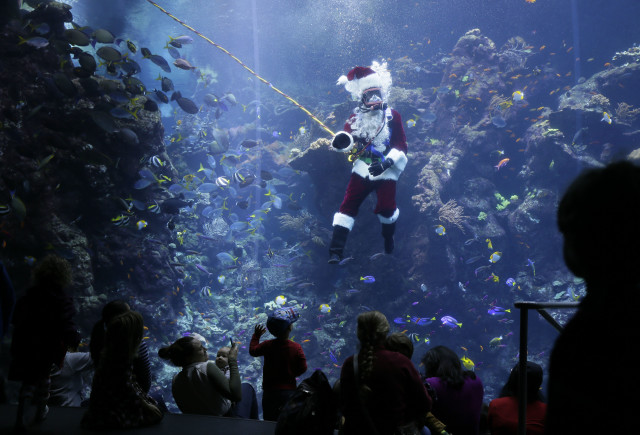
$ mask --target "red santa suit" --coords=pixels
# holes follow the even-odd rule
[[[355,99],[362,99],[361,103],[344,125],[344,131],[338,132],[332,140],[332,148],[342,152],[355,152],[352,173],[341,205],[333,220],[334,234],[330,248],[330,263],[334,263],[342,259],[342,253],[348,232],[352,229],[360,206],[369,193],[376,191],[377,203],[374,210],[383,226],[383,236],[385,240],[385,252],[390,254],[393,249],[393,235],[399,212],[395,200],[397,180],[407,164],[407,143],[400,114],[383,103],[391,83],[390,75],[386,69],[386,64],[380,65],[375,63],[372,67],[356,67],[340,80]],[[378,104],[368,106],[364,101],[363,94],[373,89],[381,98]],[[375,175],[370,172],[370,167],[378,162],[386,165],[381,173]]]

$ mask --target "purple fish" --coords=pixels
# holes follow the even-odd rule
[[[514,287],[516,284],[515,280],[512,278],[508,278],[505,283],[506,285],[510,287]]]
[[[211,274],[204,266],[200,264],[196,264],[196,268],[201,271],[209,275],[211,275]]]

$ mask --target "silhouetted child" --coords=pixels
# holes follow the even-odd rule
[[[548,389],[548,403],[545,427],[545,434],[592,433],[638,433],[637,394],[640,389],[640,380],[633,368],[634,355],[640,342],[640,329],[637,316],[640,299],[640,205],[640,168],[628,162],[618,162],[603,168],[586,171],[572,183],[560,202],[558,210],[558,226],[564,237],[564,259],[571,272],[585,280],[587,293],[575,314],[565,326],[554,346],[550,359]]]
[[[126,312],[131,311],[129,304],[122,300],[114,300],[109,302],[103,307],[100,320],[93,325],[91,336],[89,349],[94,365],[98,365],[102,354],[106,332],[106,325],[115,317]],[[149,393],[151,385],[151,366],[148,348],[145,340],[142,340],[133,361],[133,373],[135,381],[145,393]],[[156,401],[162,402],[161,394],[155,398]]]
[[[488,423],[491,435],[517,435],[518,431],[519,411],[518,403],[519,383],[519,362],[512,369],[508,379],[501,391],[499,397],[490,402],[488,410]],[[546,408],[540,388],[543,381],[543,370],[540,365],[531,361],[527,361],[526,369],[527,385],[527,394],[525,398],[527,403],[526,412],[526,435],[543,435],[545,430],[544,425]]]
[[[251,341],[249,353],[255,357],[264,356],[262,405],[263,409],[263,419],[269,421],[277,421],[282,408],[296,389],[296,377],[302,375],[307,369],[306,359],[301,346],[289,339],[293,324],[300,317],[297,309],[293,307],[283,307],[275,310],[267,319],[267,330],[277,338],[260,343],[260,337],[267,331],[263,325],[256,325]]]
[[[11,348],[12,359],[9,370],[8,379],[22,382],[16,417],[16,431],[23,431],[25,427],[25,415],[31,404],[37,405],[32,422],[40,422],[44,420],[48,412],[47,402],[49,395],[50,374],[52,367],[62,368],[67,348],[79,346],[80,338],[76,326],[72,319],[76,312],[71,298],[63,291],[71,282],[71,267],[67,260],[51,255],[44,258],[33,271],[33,284],[17,302],[12,321],[14,327]]]
[[[395,332],[386,337],[384,348],[388,350],[400,353],[407,357],[409,359],[411,359],[414,351],[414,346],[410,337],[400,332]],[[439,420],[430,411],[426,414],[425,425],[433,435],[445,435],[449,433],[445,431],[446,425]],[[433,401],[436,399],[434,391],[428,385],[424,385]]]
[[[118,429],[142,427],[158,423],[164,417],[157,405],[156,401],[146,394],[135,380],[133,374],[133,362],[143,336],[143,319],[139,312],[128,311],[114,317],[106,326],[106,331],[103,350],[94,375],[90,399],[89,408],[83,417],[81,423],[84,429]]]

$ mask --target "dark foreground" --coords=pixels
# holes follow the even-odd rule
[[[27,434],[63,434],[67,435],[96,433],[105,434],[109,433],[144,434],[175,434],[186,433],[190,435],[205,434],[220,434],[239,433],[256,435],[271,434],[275,432],[275,423],[270,422],[195,415],[167,414],[159,425],[134,430],[118,431],[103,431],[97,432],[80,429],[80,421],[85,410],[81,408],[59,407],[51,407],[45,422],[38,426],[28,428]],[[13,425],[17,406],[0,405],[0,434],[13,434]]]

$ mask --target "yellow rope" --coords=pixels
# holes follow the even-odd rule
[[[307,109],[300,104],[295,100],[274,86],[269,82],[255,72],[230,52],[204,35],[175,16],[163,8],[152,0],[146,0],[151,4],[183,26],[190,30],[229,56],[238,63],[251,74],[263,83],[267,85],[276,92],[285,98],[308,115],[313,120],[328,133],[332,136],[336,134]]]

